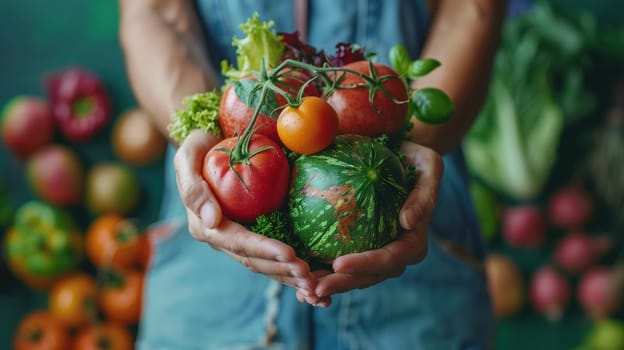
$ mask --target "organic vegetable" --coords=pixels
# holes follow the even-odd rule
[[[624,349],[624,322],[618,319],[613,318],[611,319],[606,319],[596,320],[589,331],[582,345],[574,350],[617,350]]]
[[[100,272],[102,281],[99,286],[101,287],[98,297],[98,304],[102,312],[107,319],[120,324],[131,325],[138,323],[141,313],[143,286],[144,277],[142,272],[129,270],[113,269],[110,269]]]
[[[104,322],[90,325],[80,329],[75,338],[72,350],[101,350],[105,349],[116,350],[130,350],[134,349],[133,337],[129,330],[126,327],[113,322],[108,322]]]
[[[97,315],[97,309],[96,298],[97,290],[96,283],[93,277],[83,272],[77,272],[61,279],[54,284],[50,290],[48,297],[48,307],[51,313],[68,327],[75,328],[83,326],[96,319]]]
[[[594,194],[604,202],[606,210],[612,217],[617,229],[624,229],[624,215],[620,215],[624,210],[624,187],[621,180],[624,176],[624,153],[620,151],[624,148],[624,82],[620,82],[616,90],[615,105],[608,110],[604,121],[592,137],[585,175],[592,180]]]
[[[186,108],[176,111],[172,117],[172,123],[167,126],[171,138],[178,142],[182,142],[192,130],[197,129],[214,134],[212,135],[221,136],[221,131],[219,125],[219,111],[221,99],[221,94],[215,90],[197,94],[184,98],[183,103]]]
[[[534,204],[524,204],[522,205],[510,206],[504,209],[502,215],[502,233],[505,240],[509,245],[519,247],[536,247],[540,245],[544,242],[546,234],[546,224],[542,210],[540,207]]]
[[[287,107],[281,112],[277,122],[277,132],[282,144],[290,150],[300,154],[311,154],[322,150],[331,144],[336,134],[338,127],[338,118],[336,112],[326,101],[319,97],[303,97],[300,105],[292,107]]]
[[[72,219],[68,213],[43,202],[31,201],[20,206],[16,212],[13,226],[9,229],[5,237],[4,249],[8,265],[12,272],[26,284],[34,288],[46,288],[56,279],[74,269],[80,261],[82,254],[82,243],[81,236],[76,229]]]
[[[573,232],[566,235],[558,241],[554,249],[553,255],[553,259],[556,264],[570,273],[577,274],[582,272],[595,265],[605,254],[612,243],[610,238],[606,236],[594,236],[581,232]]]
[[[398,221],[399,211],[407,196],[405,173],[399,158],[387,148],[367,137],[358,135],[339,135],[331,146],[318,153],[301,156],[295,160],[289,206],[294,232],[310,250],[312,256],[321,261],[330,261],[341,255],[379,248],[393,240],[400,234],[400,227]]]
[[[230,218],[245,223],[252,223],[259,215],[268,214],[278,209],[283,203],[288,190],[290,169],[287,158],[280,146],[269,138],[260,134],[242,136],[251,138],[244,142],[239,142],[239,138],[228,138],[215,145],[205,156],[202,168],[202,175],[217,198],[225,215]]]
[[[49,312],[45,310],[37,310],[27,314],[20,320],[13,337],[13,350],[65,350],[69,349],[71,339],[68,328]]]
[[[246,37],[240,38],[233,38],[232,45],[236,47],[236,52],[237,66],[233,67],[229,62],[225,60],[221,62],[222,72],[228,79],[240,79],[254,72],[260,71],[264,65],[268,67],[275,66],[280,60],[282,56],[284,48],[284,44],[280,38],[271,27],[275,26],[273,21],[263,22],[259,19],[258,13],[255,13],[247,22],[239,25]]]
[[[350,70],[345,74],[341,72],[336,73],[336,78],[340,82],[337,88],[327,97],[327,101],[336,111],[339,121],[338,134],[357,134],[375,137],[381,134],[396,135],[406,123],[408,107],[408,99],[407,88],[404,81],[389,67],[379,63],[374,63],[367,61],[359,61],[347,65],[342,68]],[[373,79],[379,80],[373,85],[350,71],[358,72]]]
[[[464,141],[467,163],[471,172],[488,185],[513,200],[532,200],[543,190],[555,162],[563,128],[573,121],[588,114],[595,106],[595,98],[588,90],[588,86],[585,82],[588,69],[586,62],[593,62],[589,59],[592,49],[592,17],[579,16],[576,20],[565,17],[553,9],[552,4],[538,3],[529,11],[506,22],[500,46],[496,56],[488,97],[480,114]]]
[[[147,111],[137,108],[132,108],[121,114],[114,123],[112,131],[111,142],[113,149],[118,157],[129,164],[140,166],[149,164],[162,157],[165,151],[167,141],[151,119]]]
[[[586,225],[591,218],[594,212],[594,207],[593,200],[587,191],[577,185],[570,185],[557,189],[551,196],[548,201],[548,214],[551,224],[555,227],[565,229],[578,229]]]
[[[549,320],[554,321],[559,320],[563,315],[571,300],[571,288],[570,284],[561,273],[551,266],[543,266],[533,273],[529,288],[529,294],[531,303],[536,311],[546,316]]]
[[[111,102],[103,84],[93,73],[81,68],[71,68],[52,74],[47,81],[47,92],[52,114],[60,129],[66,138],[73,141],[86,141],[106,126],[111,116]]]
[[[144,264],[144,251],[147,247],[144,241],[148,238],[141,233],[135,223],[117,214],[103,214],[93,220],[86,231],[85,242],[85,251],[88,258],[95,266],[100,268],[111,267],[118,267],[128,269],[135,268]]]
[[[285,106],[288,102],[286,98],[292,99],[299,94],[299,89],[303,88],[302,96],[318,96],[320,93],[314,84],[303,85],[310,77],[304,72],[291,69],[285,69],[269,79],[275,80],[269,83],[280,89],[282,93],[277,93],[273,91],[267,92],[262,104],[258,103],[262,89],[255,78],[246,78],[233,81],[225,88],[219,110],[219,125],[225,137],[240,136],[251,122],[255,109],[259,109],[260,113],[257,118],[254,125],[257,129],[257,133],[262,134],[277,142],[280,140],[277,134],[276,125],[276,120],[279,113],[279,108]],[[282,94],[287,94],[293,97],[288,97]]]
[[[19,157],[25,158],[41,147],[51,142],[54,134],[55,128],[54,121],[50,113],[47,102],[41,98],[34,96],[28,96],[22,95],[13,98],[6,104],[1,113],[0,118],[1,118],[0,127],[2,133],[1,137],[6,146]]]
[[[43,147],[30,156],[26,163],[26,172],[28,183],[38,197],[47,202],[56,205],[75,205],[82,201],[84,181],[84,171],[82,163],[77,153],[72,149],[65,146],[55,144],[51,144]]]
[[[112,162],[98,163],[88,171],[86,181],[86,203],[89,210],[94,214],[100,215],[105,214],[112,214],[125,215],[132,211],[136,206],[140,197],[141,191],[139,183],[133,172],[127,167],[121,164]]]
[[[592,268],[583,274],[577,286],[577,294],[579,303],[590,317],[597,319],[609,317],[615,313],[622,306],[624,291],[624,270],[602,266]]]
[[[488,255],[485,261],[485,269],[487,280],[487,286],[492,302],[494,316],[498,319],[504,319],[512,316],[519,312],[525,304],[526,298],[526,286],[522,275],[515,262],[508,257],[499,253],[493,253]]]

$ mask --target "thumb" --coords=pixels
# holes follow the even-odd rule
[[[190,133],[188,137],[183,141],[176,153],[174,159],[174,165],[176,172],[176,179],[177,185],[182,201],[186,208],[200,218],[203,224],[210,228],[214,228],[218,226],[222,219],[222,211],[217,201],[208,184],[201,175],[201,171],[205,154],[220,140],[211,134],[197,130]]]

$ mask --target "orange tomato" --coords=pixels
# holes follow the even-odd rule
[[[280,114],[277,120],[277,131],[279,138],[285,147],[299,154],[310,154],[318,152],[322,150],[331,144],[335,137],[338,129],[338,117],[336,112],[333,107],[320,97],[312,96],[308,96],[302,98],[302,103],[296,107],[286,107]]]
[[[131,270],[108,270],[101,273],[106,274],[98,298],[98,304],[103,314],[110,320],[122,324],[128,325],[138,323],[141,313],[143,287],[144,273]]]
[[[97,285],[94,278],[83,272],[78,272],[67,276],[56,282],[50,290],[48,298],[48,307],[51,313],[64,323],[67,327],[78,327],[86,324],[91,320],[95,319],[97,311],[96,306]]]
[[[70,342],[70,338],[69,331],[62,322],[49,312],[44,310],[39,310],[27,314],[20,322],[14,335],[13,342],[14,350],[65,350],[69,348]]]
[[[135,224],[131,221],[117,214],[104,214],[95,219],[90,225],[86,233],[86,253],[88,258],[95,266],[100,268],[113,266],[128,269],[143,265],[145,260],[144,255],[144,250],[148,249],[145,243],[146,237],[140,233]]]
[[[133,337],[129,330],[125,327],[115,323],[105,322],[103,323],[90,325],[81,329],[76,336],[73,346],[73,350],[133,350]]]

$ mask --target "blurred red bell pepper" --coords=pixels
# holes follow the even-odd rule
[[[52,114],[61,131],[66,138],[73,141],[86,141],[104,127],[111,118],[111,103],[104,86],[95,74],[80,68],[70,68],[51,75],[47,80],[47,93]]]

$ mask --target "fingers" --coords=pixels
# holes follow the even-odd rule
[[[400,276],[408,265],[416,264],[425,258],[427,250],[427,235],[420,232],[408,231],[401,235],[398,239],[379,249],[338,257],[333,264],[334,273],[318,280],[319,281],[314,293],[321,297],[354,289],[365,288],[391,278]]]
[[[444,166],[440,155],[436,152],[426,147],[409,142],[402,142],[401,151],[406,156],[405,161],[414,166],[418,174],[418,178],[414,187],[403,206],[399,217],[402,227],[409,230],[417,228],[422,220],[428,220],[437,203],[440,179],[442,175]]]
[[[201,219],[205,226],[212,228],[218,226],[222,219],[221,209],[207,183],[201,176],[201,169],[205,155],[219,140],[211,134],[195,130],[189,134],[176,153],[174,160],[176,172],[176,179],[179,192],[182,200],[184,204],[193,214]]]

